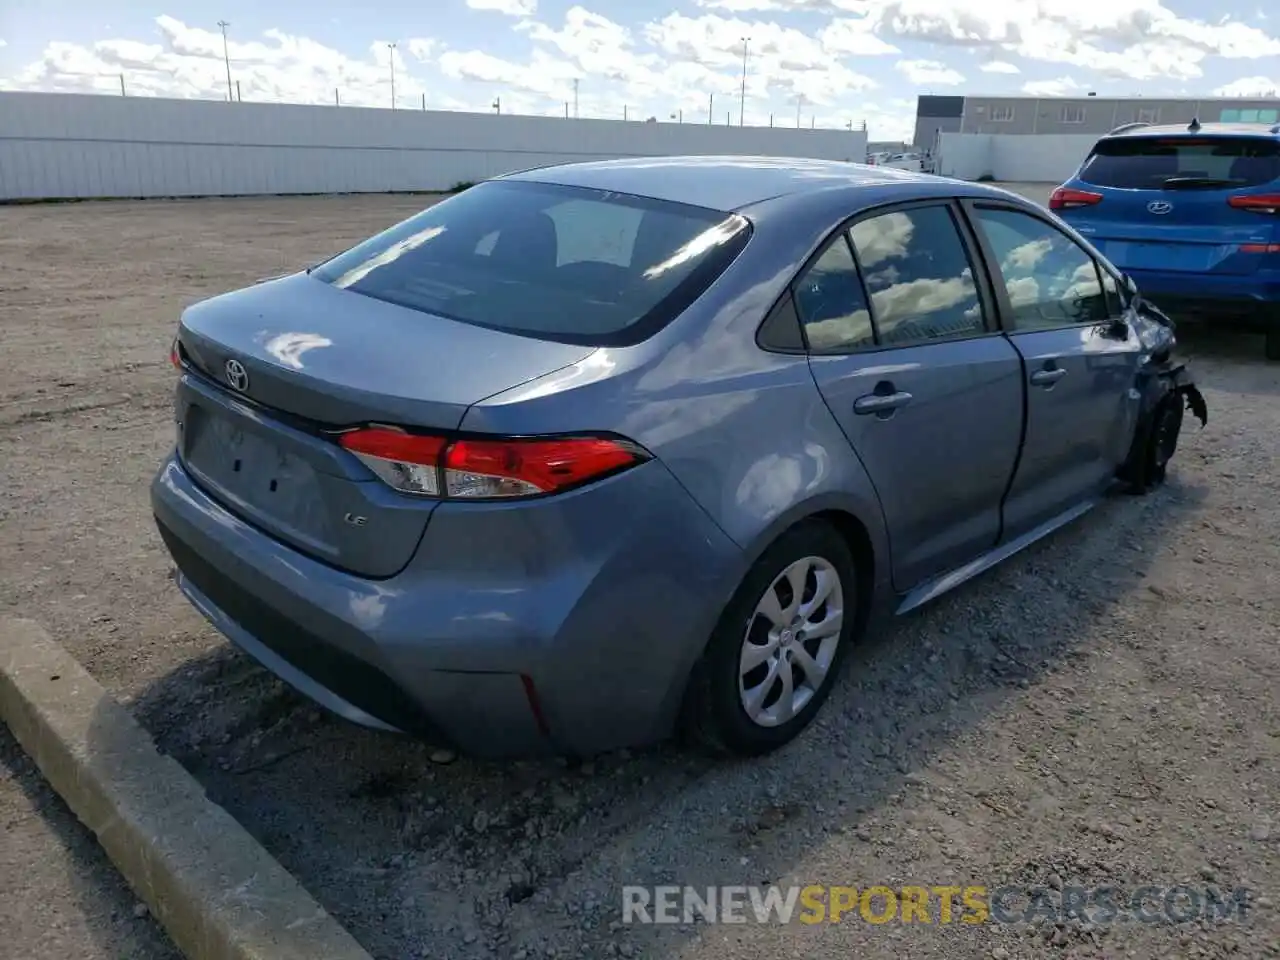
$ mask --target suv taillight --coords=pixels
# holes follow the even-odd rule
[[[1267,194],[1263,195],[1236,195],[1228,198],[1227,202],[1232,208],[1265,214],[1275,214],[1280,212],[1280,195],[1274,194]]]
[[[177,370],[182,370],[182,358],[180,342],[176,336],[172,342],[169,356],[169,360],[172,366]]]
[[[400,492],[413,495],[463,499],[506,499],[545,495],[585,484],[648,460],[644,450],[624,440],[605,437],[568,437],[493,439],[453,438],[410,433],[397,427],[372,426],[339,434],[338,443],[357,457],[385,483]]]
[[[1097,193],[1066,187],[1059,187],[1052,192],[1049,201],[1049,210],[1062,210],[1094,205],[1102,201],[1103,196]]]

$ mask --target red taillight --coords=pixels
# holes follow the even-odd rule
[[[1097,193],[1066,187],[1059,187],[1051,194],[1049,202],[1049,210],[1062,210],[1094,205],[1102,201],[1103,196]]]
[[[169,358],[171,364],[176,370],[181,370],[182,366],[182,360],[179,340],[175,337],[172,343]]]
[[[344,433],[339,438],[339,444],[354,454],[385,483],[402,492],[436,497],[440,493],[439,472],[441,454],[446,444],[444,438],[413,434],[393,427],[371,427]]]
[[[1266,214],[1275,214],[1280,211],[1280,195],[1274,194],[1266,194],[1264,195],[1238,195],[1229,197],[1227,201],[1230,206],[1237,209]]]
[[[1255,243],[1240,245],[1239,250],[1244,253],[1265,254],[1273,254],[1280,253],[1280,244]]]
[[[461,439],[450,441],[442,437],[411,434],[393,427],[372,427],[341,434],[339,444],[353,453],[387,484],[404,493],[466,499],[485,499],[523,497],[551,493],[580,485],[643,461],[643,452],[623,441],[598,437],[487,439]]]

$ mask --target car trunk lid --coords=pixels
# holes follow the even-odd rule
[[[470,404],[585,358],[591,347],[545,341],[461,323],[360,296],[300,274],[208,300],[185,311],[178,336],[185,371],[177,396],[178,456],[197,482],[235,514],[299,550],[345,570],[374,578],[395,575],[410,559],[434,509],[434,500],[408,497],[389,488],[333,440],[332,429],[380,422],[441,433],[456,430]]]

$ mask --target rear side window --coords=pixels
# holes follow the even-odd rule
[[[1262,185],[1280,178],[1280,144],[1266,138],[1232,137],[1124,137],[1099,141],[1078,176],[1081,181],[1098,186],[1135,189],[1248,187]]]
[[[312,275],[339,288],[439,316],[543,339],[602,346],[638,342],[665,324],[705,291],[741,250],[750,233],[746,220],[733,214],[606,191],[520,181],[491,181],[471,188],[428,209],[315,268]]]
[[[875,340],[870,313],[861,281],[847,240],[841,234],[795,283],[794,299],[803,324],[810,348],[815,353],[846,352],[875,345]]]

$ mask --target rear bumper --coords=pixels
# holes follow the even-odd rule
[[[1280,276],[1273,274],[1245,275],[1222,275],[1140,270],[1129,270],[1128,274],[1137,284],[1142,294],[1173,317],[1203,315],[1263,326],[1280,322]]]
[[[400,574],[385,580],[366,580],[310,559],[241,520],[214,501],[171,457],[151,485],[153,512],[188,599],[229,639],[306,696],[356,723],[411,733],[477,756],[510,757],[554,753],[584,754],[655,741],[671,733],[690,670],[746,563],[742,552],[702,513],[661,463],[650,463],[581,491],[522,505],[444,504],[436,510],[416,556]]]

